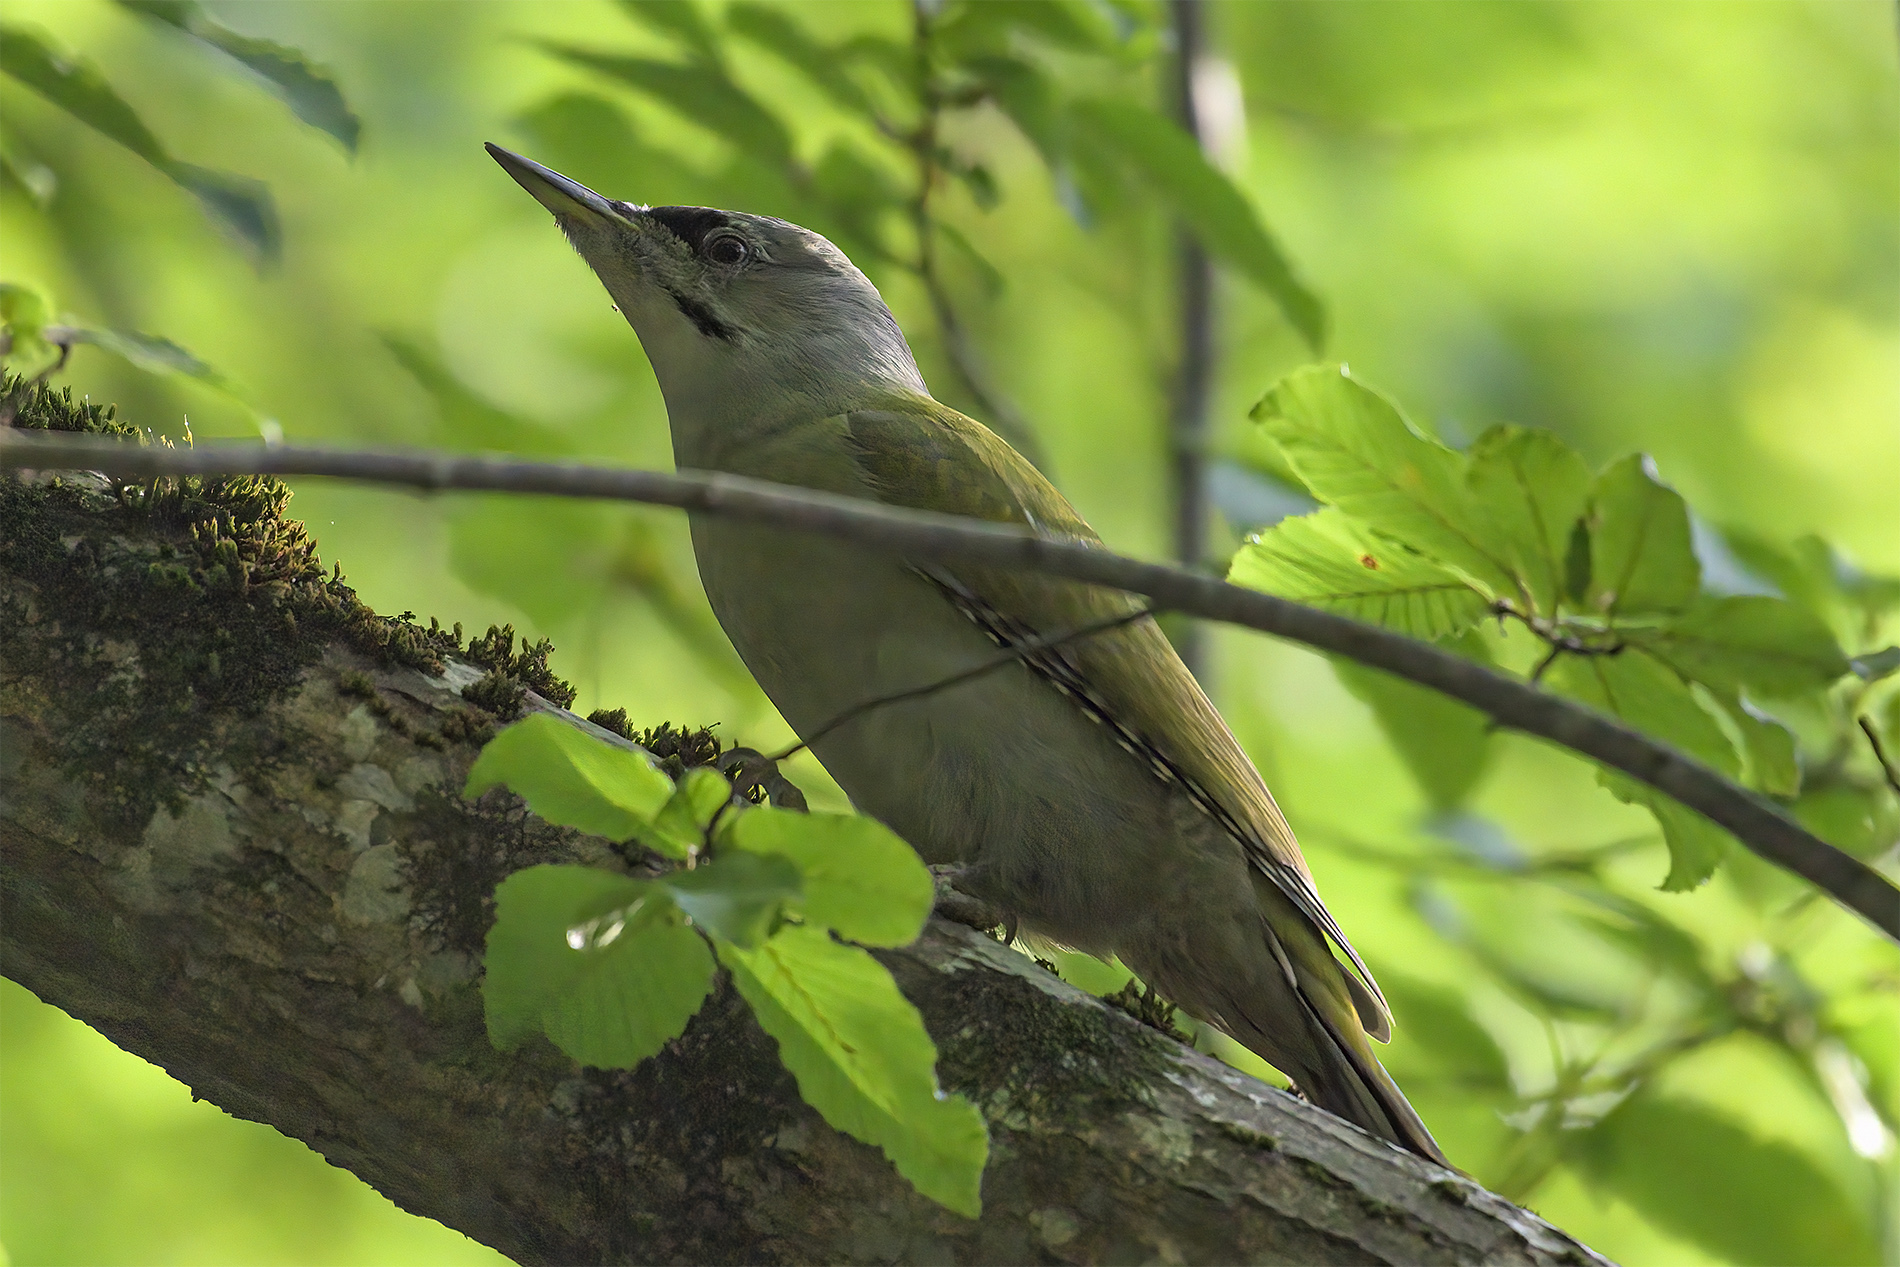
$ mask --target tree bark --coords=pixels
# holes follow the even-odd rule
[[[479,967],[496,882],[520,866],[555,860],[614,865],[606,843],[541,823],[504,792],[467,802],[458,795],[483,727],[463,692],[493,702],[496,672],[419,652],[401,626],[366,632],[352,594],[284,553],[285,532],[252,532],[228,504],[237,480],[176,501],[83,477],[34,488],[0,477],[0,964],[6,975],[188,1084],[198,1096],[299,1139],[414,1212],[435,1218],[523,1262],[740,1261],[1602,1263],[1595,1254],[1522,1209],[1201,1055],[1074,989],[982,934],[937,919],[916,945],[881,955],[939,1043],[942,1082],[983,1107],[994,1141],[980,1221],[963,1220],[915,1194],[877,1151],[833,1131],[806,1105],[742,1002],[723,984],[679,1040],[632,1072],[584,1070],[540,1040],[508,1055],[491,1048],[482,1024]]]

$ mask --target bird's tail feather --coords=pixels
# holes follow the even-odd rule
[[[1373,1054],[1362,1044],[1351,1043],[1310,1003],[1307,1010],[1316,1030],[1322,1057],[1297,1078],[1298,1085],[1312,1102],[1374,1134],[1443,1166],[1452,1167],[1421,1119]]]

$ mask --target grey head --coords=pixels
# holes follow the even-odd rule
[[[548,209],[574,248],[595,272],[638,335],[666,398],[678,457],[695,465],[712,465],[716,451],[749,435],[798,419],[821,417],[894,394],[928,395],[905,337],[875,287],[838,248],[819,234],[778,218],[702,207],[637,205],[609,199],[539,164],[490,143],[489,154]]]

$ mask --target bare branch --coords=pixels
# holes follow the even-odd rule
[[[1158,608],[1253,628],[1392,673],[1450,696],[1490,715],[1499,726],[1553,741],[1657,789],[1727,830],[1754,853],[1807,879],[1900,942],[1900,890],[1872,867],[1813,835],[1773,804],[1698,762],[1597,712],[1413,638],[1172,566],[1140,562],[1089,543],[1045,538],[1011,526],[905,509],[725,474],[656,472],[522,461],[498,456],[335,450],[298,446],[203,445],[187,450],[9,429],[0,435],[0,469],[82,469],[135,477],[228,474],[315,475],[397,484],[429,491],[480,490],[633,501],[765,523],[846,539],[910,556],[1028,570],[1148,596]]]
[[[1176,227],[1180,348],[1173,393],[1171,426],[1176,558],[1186,568],[1201,568],[1207,556],[1209,507],[1207,483],[1208,416],[1215,355],[1214,271],[1205,247],[1187,224]],[[1195,64],[1205,49],[1205,0],[1172,0],[1171,14],[1176,43],[1173,90],[1177,115],[1186,132],[1205,148],[1204,130],[1195,95]],[[1208,686],[1207,641],[1203,628],[1190,622],[1181,631],[1176,644],[1182,658],[1204,687]]]

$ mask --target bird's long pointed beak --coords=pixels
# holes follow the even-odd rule
[[[485,143],[486,150],[517,182],[551,212],[558,215],[586,213],[623,223],[629,218],[619,207],[587,187],[547,167],[492,143]]]

